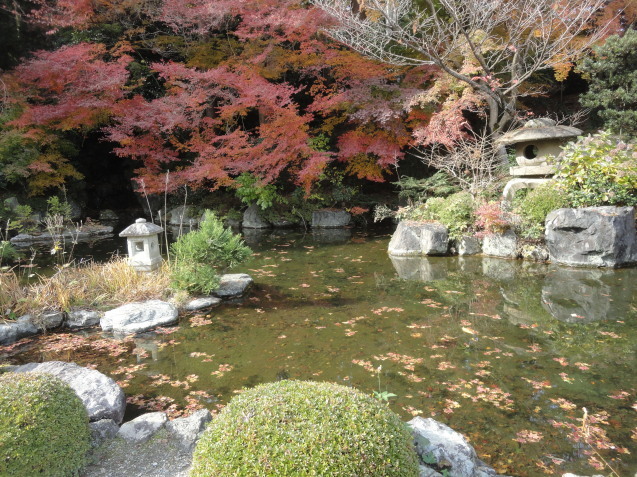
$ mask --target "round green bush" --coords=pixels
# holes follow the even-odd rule
[[[194,454],[191,476],[372,476],[381,477],[385,476],[408,477],[418,475],[418,465],[413,443],[413,438],[405,423],[383,403],[354,389],[330,383],[295,381],[282,381],[258,386],[235,397],[210,424],[198,444]]]
[[[90,436],[88,414],[81,400],[69,386],[59,379],[51,375],[32,373],[8,373],[0,374],[0,475],[7,475],[19,477],[42,476],[75,476],[84,463],[90,446],[89,441]]]

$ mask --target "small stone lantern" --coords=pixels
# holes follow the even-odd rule
[[[582,134],[581,130],[573,127],[558,125],[554,120],[546,118],[529,120],[522,128],[508,132],[498,139],[498,143],[504,145],[515,145],[516,161],[519,167],[510,167],[510,175],[515,177],[510,180],[505,187],[503,194],[506,201],[511,201],[518,190],[526,188],[532,188],[549,181],[556,171],[556,167],[549,156],[558,156],[561,152],[561,148],[568,140],[573,139]]]
[[[158,235],[163,232],[163,228],[154,224],[148,222],[143,218],[139,218],[131,225],[122,231],[118,236],[127,238],[128,252],[129,257],[128,260],[130,265],[138,271],[150,272],[158,268],[162,262],[159,246]]]

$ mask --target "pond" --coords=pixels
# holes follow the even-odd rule
[[[589,474],[598,473],[590,466],[604,459],[622,476],[637,472],[637,399],[635,374],[637,334],[637,270],[586,270],[482,257],[390,259],[386,252],[390,235],[337,230],[313,233],[254,232],[246,237],[255,252],[253,259],[236,270],[252,274],[256,286],[242,303],[227,304],[202,314],[183,316],[179,326],[120,341],[95,333],[49,335],[1,349],[0,354],[10,363],[64,359],[96,368],[117,380],[128,394],[130,415],[142,409],[160,409],[176,415],[204,406],[214,412],[245,387],[286,378],[330,381],[352,386],[367,393],[380,390],[395,394],[388,404],[406,420],[413,416],[434,417],[466,435],[484,460],[501,473],[518,476],[573,473]],[[588,447],[573,441],[580,431],[585,407],[596,435],[589,437],[600,447],[611,447],[588,455]]]

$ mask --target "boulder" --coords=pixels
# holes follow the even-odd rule
[[[4,207],[12,212],[17,212],[17,210],[20,205],[18,199],[15,197],[9,197],[4,200]]]
[[[637,262],[637,239],[635,229],[634,207],[620,207],[606,206],[575,209],[566,208],[554,210],[548,214],[545,223],[546,229],[545,236],[551,260],[555,262],[573,266],[609,267],[616,268]]]
[[[101,445],[103,442],[116,436],[120,427],[111,419],[103,419],[89,424],[91,435],[90,437],[91,447],[95,448]]]
[[[482,253],[482,245],[481,240],[476,237],[472,236],[462,236],[457,242],[457,253],[461,256],[472,255],[476,255]]]
[[[212,420],[212,416],[208,410],[202,409],[185,418],[179,418],[169,422],[165,425],[168,432],[175,437],[179,446],[185,451],[192,452],[198,440],[205,429],[208,423]]]
[[[170,325],[176,323],[178,319],[178,310],[173,304],[157,300],[150,300],[150,301],[127,304],[111,310],[107,311],[101,319],[100,324],[104,331],[112,331],[119,334],[133,334],[147,331],[160,326]]]
[[[257,229],[261,229],[270,228],[271,224],[263,218],[261,214],[262,212],[260,207],[256,204],[251,204],[245,211],[243,216],[243,220],[242,224],[243,228]]]
[[[195,216],[193,207],[188,205],[184,206],[180,206],[173,209],[169,212],[169,224],[173,226],[177,226],[194,227],[199,223],[199,218]]]
[[[99,216],[98,217],[100,221],[113,222],[119,221],[119,217],[117,213],[110,209],[106,209],[99,212]]]
[[[449,477],[485,477],[494,476],[498,474],[478,458],[476,452],[463,436],[444,424],[429,418],[416,417],[408,423],[412,429],[415,441],[416,451],[420,458],[421,462],[425,463],[425,456],[435,458],[439,466],[445,468]],[[427,476],[436,474],[423,474]]]
[[[64,312],[54,311],[49,311],[33,319],[34,323],[38,325],[44,330],[51,330],[57,328],[61,326],[64,320],[65,315]]]
[[[549,252],[547,247],[543,244],[526,244],[521,247],[520,252],[522,259],[528,260],[542,262],[548,261],[549,257]]]
[[[197,298],[190,301],[184,306],[184,310],[189,311],[197,311],[205,309],[219,305],[221,301],[218,297],[202,297],[201,298]]]
[[[130,443],[142,443],[148,440],[166,424],[167,420],[167,415],[163,412],[154,412],[141,415],[134,419],[123,424],[119,430],[118,435]]]
[[[510,229],[502,234],[490,234],[486,235],[483,241],[483,253],[488,256],[507,258],[516,258],[518,255],[518,250],[517,235]]]
[[[388,254],[396,256],[442,255],[447,253],[449,245],[448,231],[446,227],[437,223],[426,223],[411,221],[401,221],[398,226],[391,239],[388,248]]]
[[[22,338],[35,335],[39,333],[39,330],[33,323],[30,315],[25,315],[12,322],[0,323],[0,345],[8,345]]]
[[[351,220],[351,214],[343,210],[320,209],[322,210],[313,211],[311,226],[314,228],[335,228],[344,227],[350,224]]]
[[[67,313],[67,318],[64,325],[70,328],[81,328],[94,326],[99,324],[100,320],[100,315],[98,312],[90,310],[75,310]]]
[[[216,296],[223,299],[237,298],[243,296],[252,285],[254,280],[247,274],[241,273],[239,274],[225,274],[221,276],[220,285],[213,293]]]
[[[54,375],[68,384],[82,400],[87,410],[91,422],[107,419],[111,419],[116,423],[122,422],[126,405],[125,395],[121,389],[114,380],[97,371],[79,366],[74,363],[53,361],[41,363],[31,363],[13,368],[12,372],[25,372],[46,373]]]
[[[73,221],[77,221],[81,220],[84,216],[83,213],[83,209],[82,205],[78,202],[70,198],[67,202],[70,207],[70,219]]]

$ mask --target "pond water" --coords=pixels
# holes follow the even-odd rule
[[[0,357],[11,363],[62,359],[96,367],[125,386],[131,416],[141,408],[166,410],[174,416],[203,406],[215,412],[244,387],[286,378],[337,382],[366,392],[385,391],[395,394],[388,405],[407,420],[413,416],[434,417],[468,436],[481,458],[501,473],[518,476],[559,475],[568,471],[590,475],[597,472],[590,466],[604,459],[622,476],[637,472],[637,380],[635,376],[637,333],[637,270],[584,270],[480,257],[390,259],[386,253],[389,235],[338,230],[315,233],[255,233],[246,237],[255,252],[253,259],[236,270],[252,274],[256,286],[242,303],[227,304],[207,312],[183,317],[179,326],[120,341],[98,333],[48,335],[0,349]],[[595,432],[588,439],[602,449],[589,455],[591,448],[576,441],[585,407]]]

